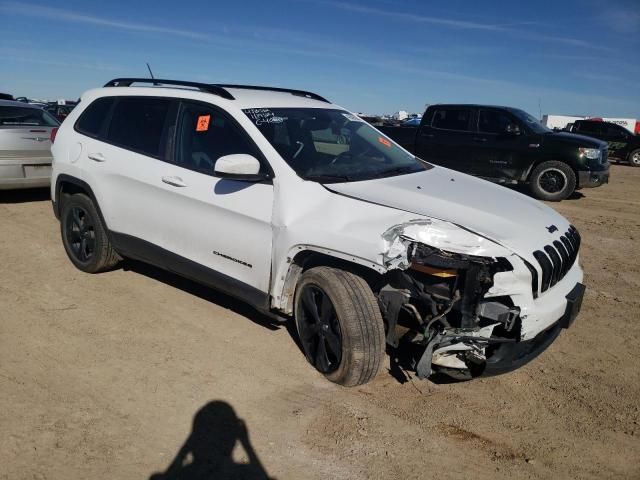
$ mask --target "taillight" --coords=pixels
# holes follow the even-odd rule
[[[50,133],[50,140],[53,145],[54,142],[58,131],[58,127],[53,127]]]

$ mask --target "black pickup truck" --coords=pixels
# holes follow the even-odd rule
[[[594,120],[576,120],[568,131],[579,134],[599,139],[608,143],[609,153],[609,158],[613,160],[627,162],[631,165],[636,167],[640,167],[640,135],[633,134],[625,128],[614,123]]]
[[[555,132],[540,124],[534,117],[519,109],[507,107],[475,105],[433,105],[428,107],[418,127],[376,127],[415,155],[427,161],[502,184],[527,184],[534,196],[542,200],[557,201],[565,199],[577,189],[588,187],[596,187],[609,182],[609,167],[607,143],[589,137],[563,132]]]

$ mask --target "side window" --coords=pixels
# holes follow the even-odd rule
[[[584,121],[582,122],[576,122],[577,129],[580,133],[593,134],[597,134],[602,132],[600,128],[601,124],[595,121]]]
[[[499,134],[505,132],[508,126],[516,123],[510,116],[503,112],[496,110],[480,110],[478,122],[479,132]]]
[[[611,137],[624,138],[625,136],[626,138],[627,130],[622,127],[620,127],[616,125],[607,125],[606,128],[606,134]]]
[[[86,135],[94,137],[99,137],[103,130],[111,108],[115,100],[115,97],[102,97],[91,103],[82,113],[76,123],[75,128],[77,131]]]
[[[158,158],[163,157],[163,150],[162,139],[172,100],[167,98],[141,97],[120,97],[114,108],[107,136],[107,140],[111,143],[140,153]]]
[[[222,156],[234,154],[250,154],[260,159],[256,147],[249,141],[245,132],[225,115],[218,110],[209,106],[184,102],[180,111],[180,115],[177,138],[175,163],[182,167],[213,175],[215,162]]]
[[[463,131],[471,131],[471,122],[472,110],[468,109],[451,109],[444,108],[435,111],[432,121],[432,127],[440,129]]]

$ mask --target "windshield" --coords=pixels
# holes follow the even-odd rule
[[[426,170],[433,167],[409,154],[372,127],[357,117],[343,110],[333,109],[293,108],[259,108],[243,110],[244,112],[289,165],[302,178],[323,183],[350,182],[413,173]]]
[[[535,118],[531,115],[522,110],[518,109],[510,109],[511,113],[513,113],[516,117],[522,121],[532,130],[536,133],[541,134],[553,131],[543,125]]]

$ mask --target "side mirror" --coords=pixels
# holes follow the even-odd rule
[[[514,124],[508,124],[505,129],[505,133],[511,135],[520,135],[521,131],[518,125]]]
[[[219,157],[214,166],[214,175],[218,177],[233,180],[252,182],[258,182],[268,178],[268,175],[260,172],[260,163],[256,158],[251,155],[245,154],[233,154]]]

